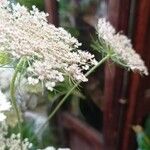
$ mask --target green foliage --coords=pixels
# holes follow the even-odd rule
[[[75,4],[74,0],[60,0],[59,2],[60,12],[64,12],[71,11],[69,12],[75,11],[79,9],[81,9],[79,10],[83,12],[86,11],[91,5],[92,4],[96,4],[101,0],[83,0],[79,1],[79,4],[78,2],[79,5],[75,5]]]
[[[65,29],[66,30],[73,36],[77,38],[78,36],[79,38],[80,33],[77,28],[73,27],[69,26],[71,27],[64,27]]]
[[[50,145],[56,146],[56,138],[54,134],[53,133],[53,129],[51,127],[46,129],[47,130],[43,131],[42,135],[39,135],[34,132],[34,122],[29,123],[23,122],[22,125],[22,135],[23,139],[27,138],[29,139],[29,143],[30,141],[33,145],[32,149],[29,150],[37,150],[39,148],[44,148]],[[6,136],[10,137],[12,133],[17,134],[18,134],[18,129],[17,124],[16,126],[12,128],[13,127],[9,127],[8,131],[8,135]],[[41,137],[39,141],[39,136],[41,136]]]
[[[43,132],[41,140],[39,145],[38,148],[44,148],[50,146],[48,145],[53,145],[55,148],[57,146],[56,142],[57,144],[57,138],[55,134],[54,135],[55,131],[55,127],[54,129],[51,124],[50,128],[47,129]]]
[[[100,3],[100,0],[81,0],[80,4],[82,12],[84,12],[88,10],[90,6],[94,4],[97,5],[99,1]]]
[[[24,71],[25,73],[27,66],[27,61],[25,57],[22,57],[16,65],[16,67],[15,67],[17,71],[21,73],[22,75]]]
[[[106,56],[107,55],[108,55],[110,60],[113,60],[111,61],[123,67],[128,69],[128,67],[124,61],[122,60],[123,59],[118,56],[120,55],[117,55],[113,49],[114,48],[110,46],[109,43],[106,43],[105,40],[104,40],[101,38],[97,39],[93,39],[92,42],[91,47],[96,51],[102,55],[102,58]]]
[[[142,127],[138,125],[137,126],[133,126],[133,130],[135,131],[137,139],[138,147],[140,150],[150,150],[150,139],[146,134]]]
[[[28,138],[30,143],[31,141],[33,145],[33,149],[31,150],[37,149],[35,148],[39,145],[37,136],[33,131],[33,125],[28,123],[23,122],[22,125],[22,135],[23,139]],[[18,134],[18,128],[17,124],[14,128],[10,127],[9,127],[8,131],[8,135],[6,136],[10,136],[12,133],[17,134]]]
[[[7,53],[3,51],[0,51],[0,65],[6,65],[10,63],[11,63],[12,60],[11,59],[10,55]]]
[[[76,83],[76,81],[74,81],[70,78],[68,77],[67,76],[63,82],[58,84],[55,88],[53,92],[49,92],[48,97],[48,99],[52,102],[59,98],[60,97],[61,97],[69,92],[73,87]],[[78,90],[80,89],[76,89],[72,92],[72,96],[76,96],[76,98],[80,98],[84,99],[85,98],[83,94]]]
[[[59,4],[60,10],[60,12],[66,12],[71,10],[72,8],[71,6],[70,8],[71,0],[60,0]]]
[[[35,85],[28,84],[26,85],[25,86],[26,91],[34,94],[39,93],[43,93],[43,90],[42,85],[43,84],[39,83]]]
[[[138,147],[142,150],[150,150],[150,140],[144,132],[141,132],[137,134]]]
[[[149,114],[146,120],[144,127],[145,132],[150,139],[150,114]]]
[[[40,11],[44,11],[44,0],[17,0],[17,2],[18,2],[22,5],[24,5],[29,9],[31,10],[33,5],[35,5]]]

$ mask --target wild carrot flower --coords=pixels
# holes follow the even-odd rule
[[[83,71],[89,69],[92,64],[93,66],[96,62],[93,55],[87,52],[79,50],[79,46],[81,45],[76,38],[72,37],[71,34],[66,31],[62,28],[57,28],[51,24],[48,24],[46,19],[47,15],[43,12],[39,12],[37,8],[33,6],[33,10],[29,11],[28,12],[27,8],[18,4],[11,4],[6,0],[2,0],[0,4],[0,53],[5,53],[5,56],[9,56],[12,62],[18,62],[22,58],[27,59],[22,68],[26,68],[25,76],[27,77],[30,84],[36,84],[40,82],[44,83],[48,89],[52,91],[55,85],[60,82],[64,81],[65,76],[69,76],[72,80],[81,81],[87,81],[87,79],[83,73]]]
[[[5,121],[4,121],[0,123],[0,145],[1,143],[0,149],[3,150],[7,149],[10,150],[20,150],[20,142],[22,142],[22,144],[23,150],[28,150],[32,148],[32,142],[31,144],[27,138],[22,141],[21,140],[21,135],[19,134],[10,134],[12,135],[8,136],[8,127]]]
[[[100,18],[98,21],[97,30],[100,43],[99,47],[104,55],[106,54],[110,54],[110,58],[117,63],[118,63],[132,70],[133,71],[137,71],[143,74],[148,75],[148,71],[145,65],[143,60],[141,59],[140,55],[136,53],[132,46],[131,41],[128,37],[120,33],[117,33],[114,27],[104,18]]]

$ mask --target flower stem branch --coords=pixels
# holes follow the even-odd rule
[[[18,129],[21,135],[21,140],[20,147],[21,145],[21,150],[23,150],[22,141],[22,132],[21,117],[19,107],[18,108],[15,94],[16,92],[15,83],[17,79],[18,74],[21,67],[21,65],[24,61],[24,59],[20,59],[20,60],[16,68],[10,84],[10,90],[11,102],[14,109],[15,110],[18,121]]]
[[[43,129],[43,128],[48,122],[55,114],[58,110],[63,104],[68,97],[69,96],[70,96],[73,91],[78,87],[81,82],[82,81],[78,82],[77,82],[70,90],[63,98],[58,104],[56,107],[48,117],[45,123],[40,127],[39,132]],[[97,65],[93,66],[85,75],[87,77],[88,76],[96,70],[94,69],[96,69],[109,58],[109,55],[106,55],[102,60],[101,58],[101,62],[100,60]]]

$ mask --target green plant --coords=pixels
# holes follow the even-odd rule
[[[141,126],[137,125],[132,127],[136,134],[138,146],[139,150],[150,150],[150,139],[145,132]]]
[[[35,5],[40,11],[44,11],[44,0],[15,0],[18,2],[22,5],[26,6],[27,8],[31,10],[33,5]]]

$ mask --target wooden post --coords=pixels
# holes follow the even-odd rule
[[[150,89],[150,76],[141,78],[140,76],[136,74],[132,74],[131,86],[130,91],[128,108],[127,115],[124,132],[124,136],[123,138],[124,140],[122,150],[126,150],[133,149],[135,148],[134,141],[134,135],[132,130],[131,127],[134,124],[140,124],[145,114],[150,112],[150,102],[147,100],[146,102],[145,91],[148,89]],[[137,52],[143,57],[146,62],[146,63],[150,71],[150,62],[149,64],[150,57],[150,53],[149,48],[150,50],[150,43],[149,45],[150,39],[150,32],[149,28],[150,24],[149,25],[150,13],[150,5],[149,0],[139,0],[138,3],[136,10],[137,10],[136,15],[135,31],[134,38],[134,46]]]
[[[120,146],[122,133],[121,132],[123,128],[122,125],[122,118],[121,118],[123,114],[121,113],[123,108],[125,104],[119,101],[122,99],[123,80],[123,76],[124,72],[123,70],[113,65],[107,64],[106,63],[105,71],[105,75],[104,100],[104,120],[103,124],[104,128],[103,127],[104,140],[104,144],[105,150],[120,150]],[[128,26],[130,7],[130,0],[108,0],[108,19],[118,31],[122,30],[126,34],[128,30]]]
[[[51,23],[55,25],[55,26],[59,26],[59,21],[58,8],[58,4],[57,0],[45,0],[45,10],[49,15],[47,18],[49,23]]]

